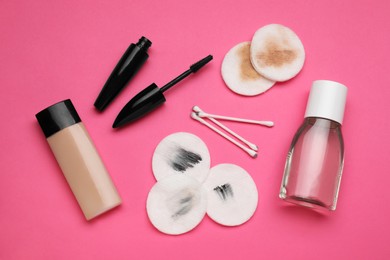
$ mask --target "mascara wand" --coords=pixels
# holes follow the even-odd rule
[[[113,128],[117,128],[133,121],[145,115],[153,110],[165,102],[166,100],[163,93],[187,77],[191,74],[196,72],[214,58],[209,54],[208,56],[190,66],[190,68],[174,79],[159,89],[155,82],[140,92],[129,101],[123,108],[118,115],[113,124]]]

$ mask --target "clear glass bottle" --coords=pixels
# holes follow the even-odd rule
[[[313,84],[306,110],[304,122],[298,130],[293,139],[288,153],[282,182],[279,197],[284,200],[290,202],[300,205],[313,208],[325,208],[329,210],[335,210],[337,202],[339,188],[343,169],[344,155],[344,144],[341,129],[347,92],[347,88],[338,82],[321,80],[313,82]]]

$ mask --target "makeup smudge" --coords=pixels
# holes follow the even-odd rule
[[[281,40],[279,39],[273,39],[271,38],[266,40],[265,47],[265,51],[257,54],[257,58],[260,65],[263,67],[271,66],[272,67],[281,67],[287,64],[294,62],[298,55],[298,51],[292,48],[286,39]]]
[[[240,64],[240,75],[241,79],[245,81],[256,80],[263,77],[253,68],[253,67],[250,60],[250,43],[247,43],[241,47],[238,52],[238,54],[240,58],[241,63]]]
[[[227,183],[220,186],[215,187],[213,190],[218,194],[221,199],[225,201],[229,198],[232,198],[234,196],[232,186],[228,183]]]
[[[192,197],[191,195],[179,200],[179,208],[172,216],[172,218],[177,218],[181,216],[185,215],[192,209],[192,205],[193,195]]]
[[[168,207],[173,213],[171,217],[174,219],[177,219],[185,215],[190,212],[196,203],[197,201],[196,193],[194,193],[194,191],[190,189],[185,189],[177,193],[173,196],[168,199],[167,204],[168,202]]]
[[[190,151],[188,151],[180,147],[175,151],[175,154],[174,159],[170,159],[170,164],[171,166],[175,171],[184,172],[189,168],[193,168],[194,166],[202,161],[202,157],[200,155]]]

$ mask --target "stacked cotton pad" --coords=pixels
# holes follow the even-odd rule
[[[247,96],[252,96],[260,94],[268,90],[277,82],[281,82],[286,81],[296,76],[301,70],[303,66],[305,58],[305,53],[303,45],[298,36],[290,28],[277,24],[269,24],[257,30],[254,35],[251,42],[243,42],[235,46],[226,54],[222,64],[221,72],[223,79],[228,87],[235,93]]]
[[[202,140],[193,134],[180,132],[168,136],[161,141],[157,147],[153,156],[152,163],[153,172],[157,182],[150,191],[147,200],[147,213],[152,224],[160,231],[167,234],[176,235],[190,231],[198,225],[207,213],[217,223],[228,226],[235,226],[245,223],[255,212],[258,201],[258,194],[256,186],[250,175],[241,167],[231,164],[220,164],[210,169],[210,155],[207,147]]]

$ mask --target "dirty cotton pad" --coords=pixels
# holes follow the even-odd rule
[[[197,226],[205,216],[206,210],[207,199],[205,191],[197,180],[188,176],[176,174],[159,180],[153,187],[149,193],[147,200],[147,214],[152,224],[161,232],[172,235],[176,235],[185,233],[191,230]]]
[[[256,71],[268,79],[275,81],[286,81],[296,76],[302,69],[305,59],[305,53],[303,45],[298,36],[289,28],[278,24],[270,24],[258,29],[253,36],[250,49],[250,56],[252,65]]]
[[[152,167],[154,175],[157,181],[165,177],[176,174],[181,174],[190,176],[202,183],[207,178],[210,167],[210,155],[206,145],[198,136],[185,132],[178,132],[165,137],[158,145],[155,150],[152,160]]]
[[[272,87],[275,83],[275,82],[265,78],[256,71],[253,67],[250,60],[250,42],[243,42],[238,44],[228,51],[228,53],[226,54],[222,63],[221,72],[222,77],[225,83],[229,89],[238,94],[246,96],[252,96],[260,94],[266,91]]]
[[[258,194],[256,186],[250,175],[242,168],[233,164],[221,164],[211,168],[209,176],[203,185],[207,193],[207,213],[209,217],[218,223],[227,226],[235,226],[240,225],[249,220],[256,210],[258,202]]]

